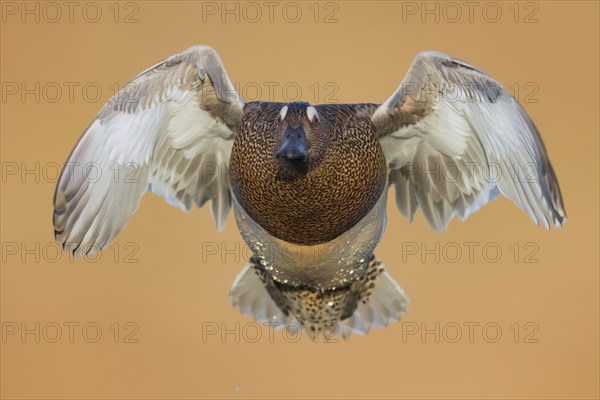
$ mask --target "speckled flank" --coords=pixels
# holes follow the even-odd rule
[[[367,304],[372,293],[376,286],[378,276],[384,272],[384,267],[373,255],[364,273],[355,281],[343,287],[325,290],[317,289],[311,286],[290,286],[272,280],[255,257],[251,258],[250,262],[276,305],[287,315],[292,314],[304,328],[313,335],[335,333],[339,330],[338,323],[352,316],[359,303]]]
[[[368,105],[315,105],[319,118],[311,123],[306,116],[307,103],[274,103],[254,102],[246,105],[241,128],[233,146],[230,164],[231,187],[240,204],[252,218],[274,236],[291,243],[308,245],[329,242],[359,222],[375,205],[386,185],[387,164],[381,147],[375,137],[374,128],[368,116],[374,106]],[[283,139],[283,131],[288,124],[303,126],[309,143],[308,161],[302,162],[278,159],[275,154]],[[278,120],[280,110],[285,104],[289,107],[284,122]]]

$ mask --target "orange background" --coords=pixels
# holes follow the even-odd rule
[[[231,16],[202,16],[202,2],[144,1],[120,5],[116,24],[112,2],[98,2],[104,14],[96,24],[83,20],[81,2],[70,23],[67,14],[54,23],[4,11],[1,29],[1,77],[3,88],[1,123],[1,154],[3,169],[1,201],[2,224],[1,313],[4,337],[1,346],[1,397],[10,398],[599,398],[598,120],[599,104],[599,2],[553,2],[519,3],[496,2],[503,14],[497,23],[492,9],[476,8],[471,23],[465,7],[455,23],[455,10],[428,2],[428,8],[439,7],[439,23],[433,15],[420,15],[422,3],[343,1],[317,4],[320,12],[315,24],[314,2],[298,2],[304,14],[298,23],[286,22],[279,7],[270,23],[266,14],[252,24],[253,10],[240,7],[240,23]],[[284,101],[283,85],[301,87],[304,100],[314,102],[314,83],[321,89],[317,101],[382,102],[396,89],[416,52],[432,48],[468,61],[514,89],[540,130],[561,184],[569,219],[563,229],[547,231],[532,224],[526,215],[502,197],[463,222],[453,221],[448,232],[439,235],[430,230],[419,213],[412,225],[399,214],[390,196],[387,231],[376,253],[412,300],[404,322],[338,343],[312,343],[306,336],[293,343],[277,331],[271,339],[266,327],[255,344],[256,326],[231,305],[226,294],[246,255],[232,217],[223,233],[217,235],[207,207],[187,215],[149,194],[114,247],[93,262],[55,254],[51,221],[55,163],[62,163],[84,128],[111,95],[114,82],[121,85],[152,64],[193,44],[208,44],[217,49],[232,80],[252,96],[252,87],[261,86],[263,100]],[[80,330],[88,322],[102,328],[102,337],[95,343],[88,343]],[[8,94],[23,82],[30,88],[40,81],[39,103],[34,95]],[[7,334],[14,326],[32,328],[40,322],[40,343],[33,335]],[[238,331],[239,344],[234,334],[206,336],[208,326]],[[438,322],[440,337],[409,335],[412,328],[435,330]],[[494,328],[482,334],[482,326],[490,323],[503,329],[501,337],[493,344]],[[490,262],[495,252],[481,253],[485,244],[503,250],[498,262]],[[471,263],[464,242],[479,243]],[[136,343],[124,343],[126,334],[137,326]],[[68,339],[67,322],[77,323],[72,344]],[[63,87],[63,94],[53,103],[54,95],[52,81]],[[62,337],[52,344],[54,324],[62,326]],[[102,88],[98,102],[92,87],[84,98],[83,85]],[[419,250],[415,256],[402,251],[413,241]],[[477,323],[471,344],[465,323]],[[207,254],[207,248],[223,250],[225,245],[234,253]],[[456,245],[464,252],[457,262],[450,262]],[[64,82],[78,83],[70,100]],[[423,252],[437,245],[439,261]],[[124,17],[133,11],[138,23],[123,23]],[[462,337],[452,344],[456,324],[462,328]],[[118,343],[114,340],[114,322],[120,323]],[[526,255],[537,248],[533,263],[526,263]],[[21,177],[22,169],[34,169],[38,162],[39,170]],[[337,22],[324,23],[325,16],[333,12]],[[269,97],[269,81],[279,85]],[[54,19],[54,11],[47,8],[45,18]],[[521,249],[515,260],[513,243]]]

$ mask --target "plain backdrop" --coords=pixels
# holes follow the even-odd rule
[[[126,3],[76,3],[71,11],[64,2],[3,2],[1,32],[1,156],[2,162],[1,213],[2,256],[1,279],[1,396],[5,398],[595,398],[599,397],[599,260],[598,256],[599,10],[598,2],[475,2],[473,10],[461,3],[366,1],[256,3],[173,1],[138,1]],[[395,90],[418,51],[438,50],[470,62],[511,89],[539,128],[558,177],[569,217],[563,229],[543,230],[504,197],[494,201],[465,221],[454,220],[445,234],[433,233],[418,213],[412,224],[400,215],[390,195],[386,233],[376,253],[412,299],[403,322],[349,340],[312,343],[309,338],[269,331],[232,307],[226,293],[248,255],[231,215],[224,233],[216,234],[208,207],[185,214],[150,193],[112,248],[89,260],[72,260],[53,245],[52,200],[57,166],[63,163],[84,128],[113,93],[145,68],[194,44],[209,44],[218,51],[232,80],[247,99],[323,102],[382,102]]]

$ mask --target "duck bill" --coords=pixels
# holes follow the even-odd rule
[[[283,141],[280,147],[276,152],[276,156],[280,158],[285,158],[289,160],[299,160],[306,161],[308,156],[308,144],[304,130],[302,126],[296,128],[288,127],[285,132]]]

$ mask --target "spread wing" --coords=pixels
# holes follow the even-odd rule
[[[389,166],[389,182],[395,185],[397,204],[402,214],[412,220],[415,210],[420,207],[429,225],[437,231],[444,231],[455,214],[464,219],[501,193],[525,211],[536,224],[561,226],[566,220],[566,214],[556,176],[536,127],[524,110],[506,89],[493,79],[470,65],[437,52],[425,52],[417,55],[401,85],[389,99],[375,110],[372,119]]]
[[[201,207],[208,199],[212,201],[212,214],[219,230],[224,227],[232,203],[227,175],[227,168],[234,137],[242,117],[243,103],[235,91],[216,52],[211,47],[195,46],[173,56],[141,73],[107,103],[87,128],[71,153],[57,184],[54,197],[54,225],[56,241],[77,255],[91,253],[108,245],[126,224],[139,205],[142,195],[149,190],[162,196],[171,204],[188,211],[195,205]]]

